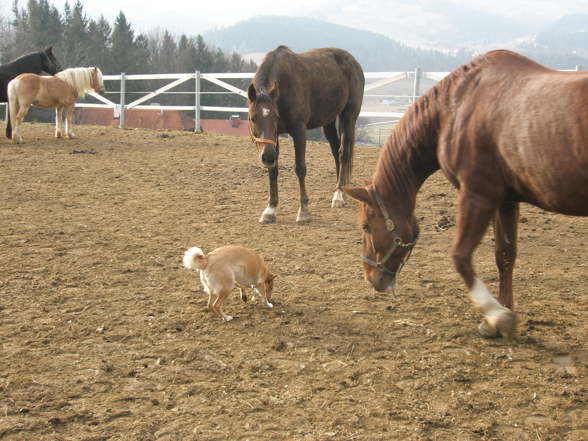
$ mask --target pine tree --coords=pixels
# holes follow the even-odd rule
[[[136,49],[134,31],[123,12],[121,11],[115,20],[112,36],[112,47],[111,54],[113,67],[120,72],[131,73],[136,73],[137,71]]]
[[[102,15],[98,21],[90,20],[88,27],[88,53],[93,55],[89,64],[99,67],[104,73],[115,73],[112,65],[110,53],[111,43],[111,27],[105,18]]]
[[[80,66],[84,66],[90,64],[90,59],[94,57],[94,54],[90,52],[91,43],[88,31],[88,20],[83,10],[83,6],[79,0],[77,0],[72,10],[69,9],[65,17],[64,30],[64,35],[62,59],[65,66],[73,67]]]

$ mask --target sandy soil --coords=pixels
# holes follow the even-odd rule
[[[50,124],[25,124],[23,146],[0,140],[0,440],[308,440],[448,440],[587,441],[588,437],[588,274],[586,263],[588,221],[523,207],[518,265],[515,274],[515,300],[521,323],[519,340],[513,345],[477,337],[478,318],[448,256],[454,230],[455,193],[441,175],[434,175],[421,190],[417,210],[422,229],[421,239],[401,277],[396,295],[376,294],[362,279],[355,203],[337,211],[329,208],[335,181],[333,163],[327,145],[312,142],[308,150],[308,185],[314,221],[306,225],[295,224],[298,196],[291,143],[283,142],[280,177],[280,210],[277,224],[260,226],[258,219],[267,199],[267,177],[247,139],[178,132],[160,132],[79,126],[77,140],[54,140]],[[276,274],[275,309],[240,302],[235,291],[225,310],[239,318],[227,324],[205,310],[206,299],[195,274],[181,267],[183,250],[195,244],[208,251],[225,244],[244,244],[262,253]],[[497,283],[490,232],[476,255],[477,271],[494,291]],[[357,147],[354,178],[357,183],[371,175],[379,149]]]

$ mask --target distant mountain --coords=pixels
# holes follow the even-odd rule
[[[460,52],[456,54],[449,54],[438,51],[412,48],[379,34],[309,18],[278,16],[260,16],[238,23],[230,27],[216,30],[204,34],[205,40],[226,51],[232,51],[242,54],[265,53],[282,44],[297,52],[305,51],[313,48],[333,46],[346,49],[355,56],[366,71],[394,71],[413,70],[416,66],[429,71],[445,71],[450,70],[468,60],[472,56],[466,52]]]
[[[562,17],[543,29],[537,36],[536,41],[537,45],[554,50],[566,53],[570,53],[585,57],[588,57],[588,14],[575,14]]]

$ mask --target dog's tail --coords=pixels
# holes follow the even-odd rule
[[[192,247],[185,251],[183,258],[183,266],[189,269],[193,269],[204,270],[208,263],[208,259],[201,249],[197,247]]]

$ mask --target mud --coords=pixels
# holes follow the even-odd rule
[[[515,299],[521,332],[516,344],[479,338],[476,330],[479,319],[448,256],[454,232],[455,192],[439,173],[424,185],[417,203],[422,236],[400,278],[396,295],[375,293],[362,279],[355,203],[339,210],[329,208],[335,182],[334,164],[326,144],[309,143],[307,184],[314,221],[303,226],[295,223],[298,195],[291,142],[283,142],[280,173],[280,204],[277,224],[261,225],[257,221],[267,202],[267,178],[248,139],[181,132],[162,132],[83,126],[77,128],[77,140],[53,140],[50,124],[24,124],[24,146],[0,140],[0,440],[302,440],[515,440],[519,441],[588,440],[588,275],[586,263],[587,220],[550,214],[525,205],[522,209],[520,252],[515,273]],[[273,311],[256,304],[241,304],[236,290],[225,310],[238,318],[226,324],[205,309],[206,299],[195,274],[181,267],[182,253],[192,245],[208,251],[225,244],[242,244],[262,253],[276,274]],[[476,270],[494,293],[498,284],[490,231],[476,254]],[[357,146],[354,177],[356,184],[371,176],[379,149]]]

